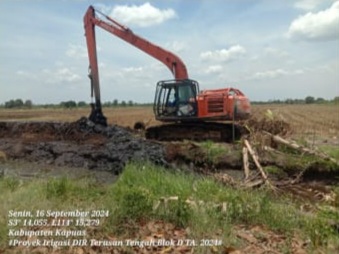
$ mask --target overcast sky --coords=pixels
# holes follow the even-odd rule
[[[0,0],[0,104],[11,99],[30,99],[35,103],[57,103],[68,100],[83,101],[90,102],[90,82],[87,76],[88,66],[87,52],[83,24],[83,17],[89,5],[93,5],[130,28],[135,33],[179,55],[186,65],[190,78],[198,81],[201,89],[236,87],[243,91],[252,101],[294,98],[304,98],[309,95],[329,99],[339,96],[339,1],[329,0],[174,0],[151,1],[133,0],[98,1],[76,0]],[[138,102],[153,102],[156,81],[173,78],[169,70],[161,63],[139,50],[100,28],[96,28],[102,98],[102,101],[124,100]]]

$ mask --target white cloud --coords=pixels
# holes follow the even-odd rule
[[[63,67],[52,68],[46,68],[39,70],[33,71],[17,70],[15,73],[17,74],[17,78],[22,81],[25,81],[30,83],[39,84],[45,87],[46,84],[51,85],[54,87],[67,86],[70,88],[75,87],[83,78],[78,74],[71,68]]]
[[[208,66],[208,67],[205,72],[209,74],[212,73],[219,73],[222,71],[223,67],[220,65],[211,65],[213,66]]]
[[[264,49],[265,54],[271,56],[279,58],[283,58],[289,55],[288,54],[288,53],[282,50],[270,47],[268,47]]]
[[[92,5],[96,8],[94,9],[96,9],[105,14],[109,13],[112,9],[111,7],[104,4],[98,3],[96,3]]]
[[[324,0],[299,0],[294,3],[294,7],[296,7],[296,8],[309,11],[314,9],[318,6],[324,2]]]
[[[290,38],[310,40],[332,40],[339,39],[339,1],[336,1],[331,7],[323,11],[320,11],[316,13],[310,12],[304,15],[299,17],[292,22],[289,28],[287,35]]]
[[[283,69],[277,69],[275,70],[271,70],[262,72],[258,72],[254,74],[254,78],[257,79],[261,79],[274,78],[286,75],[289,73]]]
[[[174,42],[166,43],[165,48],[166,49],[167,49],[173,52],[181,52],[187,48],[186,44],[184,42],[176,41],[172,41]]]
[[[46,82],[56,84],[54,83],[67,82],[73,82],[81,80],[82,78],[76,73],[69,68],[64,67],[55,70],[45,69],[42,72],[44,80],[46,80]]]
[[[80,45],[69,44],[68,48],[66,52],[66,55],[70,57],[77,58],[86,58],[88,57],[87,50],[84,46]]]
[[[153,6],[148,2],[139,6],[135,5],[119,5],[114,7],[112,11],[110,16],[124,23],[129,25],[133,25],[143,27],[151,26],[153,25],[162,23],[167,20],[176,17],[176,12],[172,9],[166,9],[162,10],[157,8]]]
[[[246,53],[246,49],[239,45],[235,45],[233,46],[232,46],[228,49],[223,49],[219,50],[202,52],[200,55],[200,57],[204,60],[220,61],[227,62],[234,60],[240,57]]]
[[[304,70],[298,69],[294,71],[293,70],[292,74],[297,74],[295,75],[299,74],[303,74],[306,72]]]
[[[17,73],[16,74],[20,76],[28,76],[29,74],[27,71],[19,70],[15,72]]]
[[[123,71],[127,73],[139,73],[144,71],[142,67],[125,67],[127,68],[123,68]]]
[[[255,79],[261,79],[259,80],[268,79],[273,79],[284,76],[292,75],[296,75],[303,74],[304,72],[303,70],[299,69],[291,71],[288,71],[284,69],[278,68],[280,69],[271,70],[260,72],[255,73],[252,78]]]
[[[145,66],[141,66],[137,67],[130,67],[122,68],[122,72],[123,76],[121,77],[125,77],[125,79],[127,75],[128,77],[129,78],[127,79],[132,80],[142,86],[144,85],[142,84],[141,85],[138,81],[142,81],[141,83],[143,83],[146,79],[148,79],[152,77],[151,71]]]

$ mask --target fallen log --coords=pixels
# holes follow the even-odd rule
[[[277,143],[282,144],[295,150],[297,150],[303,153],[316,156],[322,159],[330,161],[338,165],[339,165],[339,162],[333,158],[326,154],[315,150],[310,149],[293,142],[288,141],[277,135],[274,135],[268,132],[264,132],[267,134],[270,136],[271,136],[272,140],[276,142]]]
[[[261,179],[256,180],[254,181],[255,180],[245,182],[243,186],[246,188],[249,188],[250,189],[261,185],[265,182]]]
[[[248,141],[245,138],[244,143],[254,162],[260,172],[265,183],[272,188],[274,188],[272,184],[270,182],[265,172],[260,163],[258,158]]]
[[[242,151],[243,155],[243,164],[244,170],[245,180],[247,180],[249,176],[250,171],[249,170],[248,152],[248,149],[245,147],[244,146]]]

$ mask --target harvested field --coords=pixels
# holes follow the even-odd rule
[[[275,119],[283,120],[291,125],[293,132],[291,133],[294,138],[304,139],[310,142],[318,143],[320,141],[338,145],[339,143],[339,105],[275,105],[257,105],[253,106],[253,115],[259,118],[263,118],[268,109],[270,109]]]
[[[278,120],[282,120],[290,124],[293,130],[295,136],[312,138],[315,134],[319,138],[326,138],[334,142],[339,139],[339,105],[289,105],[270,104],[266,105],[252,105],[252,113],[255,118],[260,119],[264,118],[267,110],[271,110],[273,117]],[[78,109],[36,109],[28,110],[24,109],[12,110],[0,109],[0,121],[53,121],[70,122],[75,121],[84,116],[89,116],[90,108],[80,108]],[[103,108],[109,124],[115,124],[120,126],[133,128],[135,121],[141,121],[150,126],[160,123],[154,119],[152,107],[122,107],[118,108]]]

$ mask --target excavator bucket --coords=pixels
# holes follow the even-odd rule
[[[103,114],[101,108],[95,107],[95,104],[93,103],[91,103],[91,107],[92,109],[89,118],[89,120],[96,124],[102,125],[103,126],[107,126],[107,119]]]

